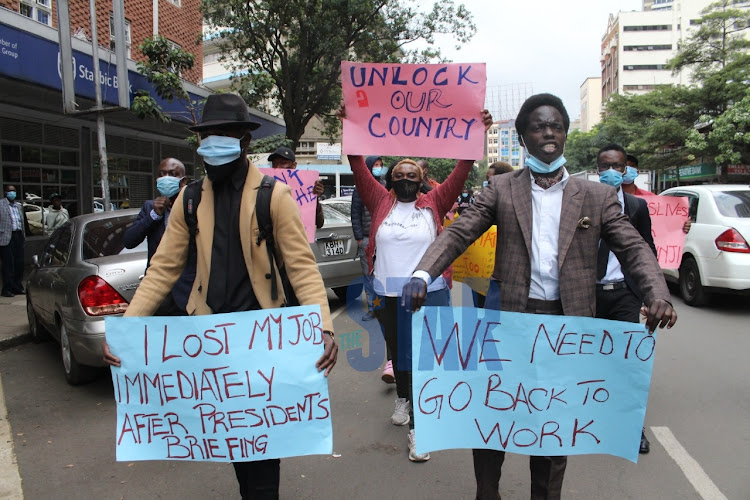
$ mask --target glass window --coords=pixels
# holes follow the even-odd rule
[[[33,7],[30,6],[23,3],[21,3],[19,7],[19,12],[23,15],[30,18],[34,19],[33,12]]]
[[[350,219],[343,214],[337,210],[324,204],[322,206],[324,214],[324,218],[326,223],[351,223]]]
[[[146,241],[134,249],[126,249],[122,241],[126,229],[134,223],[136,218],[136,214],[130,215],[119,215],[90,221],[85,226],[83,232],[82,257],[85,260],[101,257],[121,254],[142,251],[146,251]]]
[[[21,162],[21,153],[20,146],[15,145],[3,144],[0,152],[3,161],[8,162]]]
[[[37,10],[37,21],[44,24],[49,25],[51,24],[50,19],[50,15],[48,12],[41,10]]]
[[[718,209],[721,215],[726,217],[741,218],[750,218],[750,191],[725,191],[721,192],[714,192],[713,197],[716,203]]]
[[[41,163],[41,156],[40,149],[36,147],[23,146],[21,149],[22,161],[26,163]]]
[[[72,223],[67,223],[56,230],[57,237],[56,244],[51,254],[51,258],[50,265],[55,266],[63,266],[67,263],[70,253],[70,249],[72,238]]]
[[[41,265],[44,267],[51,265],[52,260],[52,256],[55,251],[60,234],[60,231],[55,231],[50,238],[45,246],[41,261]]]

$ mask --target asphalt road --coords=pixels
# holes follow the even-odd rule
[[[578,499],[625,498],[650,499],[748,498],[750,484],[750,378],[746,358],[750,349],[749,312],[746,299],[722,299],[703,309],[690,308],[675,299],[680,317],[677,326],[659,337],[646,425],[653,449],[636,464],[611,456],[582,456],[570,457],[564,485],[564,497]],[[87,498],[126,499],[239,498],[232,465],[216,463],[156,462],[116,462],[114,446],[116,413],[111,380],[106,374],[96,382],[80,387],[69,387],[64,380],[55,343],[25,344],[0,353],[0,372],[25,499]],[[335,455],[283,459],[281,498],[355,498],[360,499],[405,498],[473,498],[475,488],[470,450],[435,451],[429,463],[409,463],[405,427],[394,427],[390,422],[396,388],[380,382],[379,373],[354,371],[343,352],[330,379]],[[507,456],[500,488],[504,499],[529,498],[528,458],[518,455]],[[335,325],[340,344],[356,338],[344,335],[361,327],[345,313],[336,316]],[[332,311],[342,305],[331,295]]]

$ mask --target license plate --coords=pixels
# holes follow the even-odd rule
[[[325,256],[340,256],[345,254],[345,248],[343,240],[336,240],[332,241],[328,241],[324,242]]]

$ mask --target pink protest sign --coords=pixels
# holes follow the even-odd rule
[[[688,199],[684,197],[646,195],[641,197],[647,201],[652,225],[652,234],[657,252],[657,256],[660,266],[664,269],[679,269],[686,235],[683,230],[684,223],[688,219],[689,207]]]
[[[484,127],[481,116],[486,92],[486,67],[484,63],[427,64],[379,64],[342,61],[342,82],[346,116],[343,122],[344,154],[367,154],[468,159],[481,159],[484,155]]]
[[[315,214],[317,201],[317,197],[313,192],[315,182],[319,177],[318,171],[263,168],[259,169],[262,173],[273,177],[287,185],[291,188],[293,198],[297,203],[309,242],[314,242],[316,233]]]

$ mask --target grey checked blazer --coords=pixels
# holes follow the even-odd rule
[[[599,238],[604,239],[618,258],[625,274],[630,276],[638,285],[643,295],[644,303],[648,305],[655,299],[671,300],[662,272],[652,251],[621,210],[615,189],[600,183],[570,177],[564,190],[559,232],[559,286],[564,315],[595,317],[596,298],[596,267]],[[489,184],[475,199],[475,204],[466,209],[459,218],[437,237],[416,268],[428,272],[434,279],[474,241],[492,225],[497,223],[497,242],[493,278],[499,284],[502,310],[525,312],[530,288],[531,268],[532,206],[530,173],[527,168],[516,172],[491,177]]]
[[[4,197],[0,199],[0,246],[5,246],[9,244],[12,233],[11,208],[8,199]],[[19,208],[19,212],[21,216],[21,227],[25,228],[27,224],[25,214],[23,210],[21,202],[15,201]],[[24,233],[24,239],[25,237],[25,231]]]

